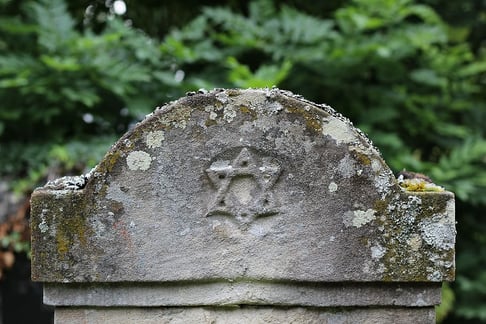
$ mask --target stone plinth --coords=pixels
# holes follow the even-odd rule
[[[111,317],[150,323],[158,319],[162,322],[204,322],[203,318],[226,322],[263,322],[302,321],[335,323],[338,315],[350,322],[359,317],[375,324],[377,318],[396,316],[421,323],[433,323],[433,306],[440,302],[440,282],[454,279],[454,245],[455,239],[454,196],[449,191],[411,192],[403,189],[370,141],[346,119],[327,106],[315,104],[284,91],[273,90],[219,90],[187,96],[158,109],[119,140],[90,174],[82,177],[61,179],[36,190],[32,196],[32,279],[45,282],[45,303],[57,306],[56,322],[69,322],[68,318],[95,323],[108,322]]]
[[[271,324],[294,323],[331,324],[351,323],[370,324],[384,323],[403,324],[410,324],[435,323],[435,314],[433,308],[408,309],[382,308],[384,309],[367,308],[340,309],[339,311],[322,309],[295,307],[290,308],[242,306],[230,308],[201,307],[185,308],[148,308],[96,309],[61,308],[56,311],[55,321],[59,323],[82,324],[88,323],[97,324],[122,324],[129,323],[152,324],[168,323],[176,324],[245,323],[260,323]]]

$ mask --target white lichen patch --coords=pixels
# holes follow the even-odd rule
[[[45,219],[45,216],[48,211],[47,209],[42,209],[41,214],[41,222],[38,226],[38,227],[41,232],[42,233],[46,233],[49,229],[49,227]]]
[[[229,98],[226,92],[219,92],[221,93],[217,93],[215,96],[218,101],[224,105],[228,103],[229,102]]]
[[[372,259],[380,259],[384,256],[386,252],[386,248],[378,244],[376,245],[371,247],[371,255]]]
[[[435,221],[433,220],[425,220],[420,224],[421,236],[426,243],[431,246],[437,249],[446,250],[454,248],[455,240],[455,236],[456,232],[453,224],[446,224]]]
[[[338,186],[335,182],[331,182],[328,187],[330,193],[336,192],[338,188]]]
[[[204,110],[209,113],[209,119],[212,120],[217,120],[218,115],[217,111],[221,111],[223,108],[223,106],[221,105],[218,107],[211,105],[209,105],[205,107]]]
[[[381,195],[381,198],[384,199],[389,192],[390,186],[391,188],[394,184],[393,180],[393,174],[389,171],[383,170],[382,172],[376,175],[373,179],[374,185],[377,190]]]
[[[441,272],[439,270],[431,271],[433,272],[430,271],[434,269],[428,268],[427,269],[430,273],[427,274],[427,279],[430,281],[434,281],[436,282],[441,281],[443,280],[443,276]]]
[[[356,131],[349,124],[344,121],[337,118],[330,118],[326,121],[322,123],[322,134],[331,136],[335,140],[337,144],[343,144],[354,143],[358,142],[358,139]]]
[[[356,171],[355,160],[349,157],[351,156],[347,155],[346,156],[342,158],[339,162],[337,169],[337,170],[342,177],[346,178],[350,178],[354,175]]]
[[[149,148],[153,149],[161,146],[164,139],[165,139],[164,132],[160,130],[156,131],[150,132],[146,135],[146,143]]]
[[[410,237],[407,241],[407,245],[409,246],[411,250],[415,252],[417,251],[421,248],[422,244],[422,239],[419,234],[414,234],[410,236]]]
[[[411,227],[415,222],[416,218],[423,213],[422,203],[422,199],[420,197],[413,195],[408,196],[407,200],[401,200],[397,202],[395,208],[403,213],[401,219],[402,224],[406,224]]]
[[[449,199],[447,202],[445,210],[445,213],[442,218],[443,219],[443,223],[450,224],[455,224],[455,203],[454,199]]]
[[[38,226],[38,227],[41,232],[42,233],[46,233],[49,229],[49,227],[44,218],[41,223]]]
[[[228,105],[224,107],[223,119],[229,123],[233,121],[237,114],[235,107],[232,105]]]
[[[409,196],[408,199],[411,205],[421,205],[422,203],[422,199],[420,197],[416,196]]]
[[[377,159],[372,159],[371,162],[371,166],[372,170],[376,173],[379,173],[383,168],[383,166],[381,162]]]
[[[176,128],[185,129],[187,126],[187,121],[185,120],[181,120],[179,121],[175,121],[171,124]]]
[[[149,169],[151,162],[151,156],[147,152],[141,151],[133,151],[127,156],[126,161],[129,169],[133,171],[137,170],[141,170],[144,171]]]
[[[271,114],[275,114],[282,110],[283,108],[283,107],[280,103],[275,101],[275,102],[270,103],[266,105],[266,110]]]
[[[376,218],[375,213],[377,212],[373,209],[368,209],[365,211],[361,210],[349,211],[343,214],[343,222],[347,228],[348,227],[352,226],[358,228],[359,228],[366,224],[370,223],[372,221]]]

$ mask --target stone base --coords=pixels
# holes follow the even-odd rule
[[[212,306],[254,305],[263,306],[272,305],[290,307],[298,306],[309,307],[420,307],[435,306],[441,302],[441,287],[439,283],[314,283],[238,282],[203,282],[201,283],[118,283],[66,284],[46,283],[44,287],[44,303],[58,307],[68,306],[79,307],[143,307]]]
[[[375,324],[384,323],[407,324],[411,323],[418,324],[430,324],[435,323],[435,312],[434,307],[408,308],[403,307],[389,308],[339,308],[268,307],[245,306],[241,307],[174,307],[152,308],[94,308],[90,307],[76,308],[56,308],[55,317],[55,324],[62,324],[66,323],[75,324],[117,324],[130,323],[149,324],[172,323],[188,324],[195,323],[199,324],[204,323],[307,323],[331,324],[352,323],[366,323]]]

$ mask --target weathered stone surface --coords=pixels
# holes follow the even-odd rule
[[[269,90],[236,90],[216,91],[185,97],[157,110],[118,141],[95,169],[75,186],[58,184],[37,189],[32,196],[32,278],[37,281],[54,282],[266,282],[371,282],[384,281],[407,282],[437,282],[454,279],[454,243],[455,239],[454,196],[448,192],[406,192],[399,187],[392,173],[368,139],[347,120],[326,106],[318,105],[277,89]]]
[[[192,283],[128,284],[46,284],[44,291],[44,303],[57,306],[107,306],[111,307],[142,306],[198,306],[202,304],[207,305],[268,305],[291,306],[333,307],[346,306],[405,306],[420,307],[436,305],[440,303],[441,284],[371,283],[333,283],[329,284],[252,282],[208,282],[196,284]]]
[[[435,312],[433,307],[425,307],[420,309],[402,308],[365,308],[343,309],[302,308],[298,307],[288,308],[248,307],[222,308],[201,307],[189,308],[133,308],[111,309],[103,308],[99,309],[93,308],[61,308],[57,309],[55,319],[56,324],[64,323],[77,324],[89,323],[94,324],[123,324],[127,323],[150,324],[170,323],[175,324],[208,323],[263,323],[270,324],[291,323],[308,324],[312,323],[319,324],[338,324],[351,323],[370,324],[383,323],[406,324],[413,323],[418,324],[435,323]]]

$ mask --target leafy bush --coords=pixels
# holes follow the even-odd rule
[[[118,134],[126,130],[130,123],[151,111],[159,102],[167,100],[168,87],[165,81],[170,79],[169,61],[163,58],[156,42],[141,32],[128,27],[120,19],[109,20],[104,31],[97,35],[88,29],[81,33],[74,28],[75,24],[62,0],[43,0],[22,3],[22,11],[16,16],[1,17],[0,32],[0,138],[1,145],[0,162],[3,167],[0,171],[2,175],[20,173],[38,168],[57,156],[50,151],[57,145],[64,145],[72,141],[85,142],[87,147],[100,144],[105,152]],[[74,154],[71,159],[87,162],[82,155]],[[100,141],[99,137],[104,137],[106,141]]]

